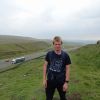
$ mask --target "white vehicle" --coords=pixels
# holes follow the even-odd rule
[[[25,57],[22,57],[18,58],[12,59],[11,63],[14,64],[19,63],[25,61]]]

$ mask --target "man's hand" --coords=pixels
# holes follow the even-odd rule
[[[43,80],[43,85],[45,89],[47,86],[47,80]]]
[[[46,60],[43,67],[43,85],[45,89],[47,86],[46,72],[48,63]]]
[[[63,90],[65,93],[68,88],[68,83],[65,82],[63,86]]]

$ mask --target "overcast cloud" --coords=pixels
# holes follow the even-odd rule
[[[62,37],[63,39],[68,40],[75,40],[79,39],[88,40],[96,40],[100,39],[100,0],[0,0],[0,35],[12,35],[27,36],[37,38],[46,38],[51,39],[53,36],[58,35]]]

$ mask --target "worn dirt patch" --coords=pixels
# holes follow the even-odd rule
[[[80,93],[74,93],[70,94],[68,97],[67,95],[67,100],[82,100],[81,97]]]

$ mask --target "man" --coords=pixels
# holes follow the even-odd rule
[[[53,42],[54,50],[50,51],[46,54],[45,61],[43,68],[43,84],[45,88],[46,94],[46,100],[52,100],[53,98],[54,93],[56,88],[57,88],[58,91],[60,96],[60,100],[66,100],[66,90],[68,89],[69,75],[69,69],[71,62],[68,54],[62,50],[61,45],[62,47],[62,41],[60,37],[59,36],[55,36],[57,37],[54,37]]]

